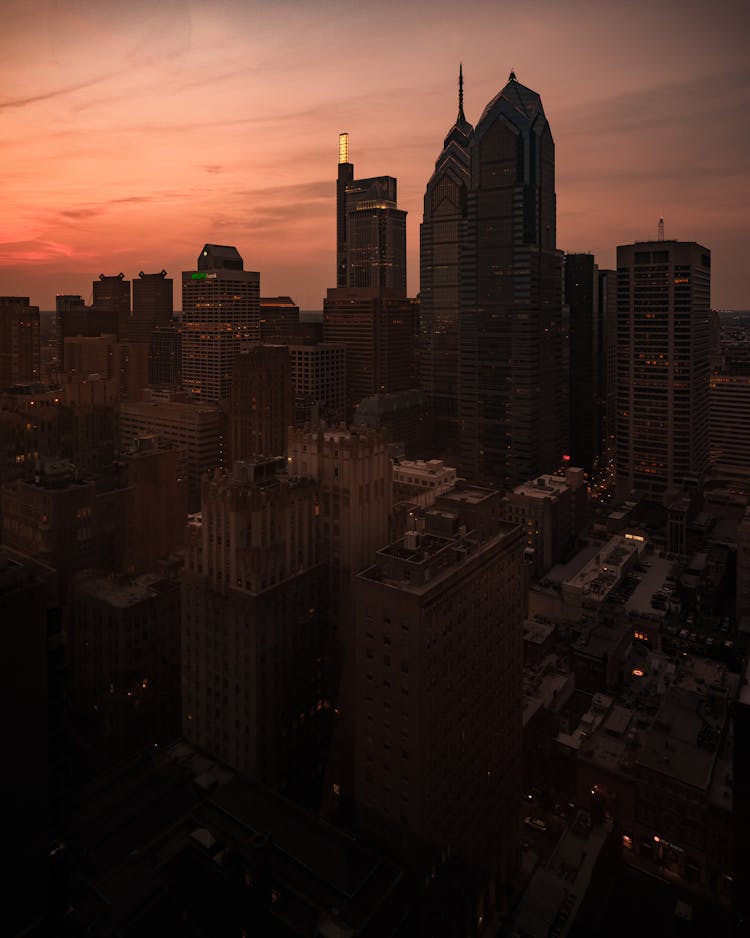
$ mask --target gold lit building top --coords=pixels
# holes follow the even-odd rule
[[[339,164],[349,163],[349,137],[348,133],[341,133],[339,136]]]

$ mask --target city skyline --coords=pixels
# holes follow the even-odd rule
[[[666,237],[709,244],[713,253],[713,307],[748,307],[743,275],[750,139],[738,117],[747,107],[750,79],[742,38],[750,15],[739,3],[726,3],[708,16],[708,4],[630,4],[627,18],[590,3],[542,4],[534,14],[475,3],[477,15],[446,29],[441,3],[405,9],[388,3],[350,8],[332,0],[309,12],[287,2],[259,14],[234,2],[214,4],[169,0],[155,9],[142,4],[100,6],[83,1],[60,9],[55,3],[12,4],[0,44],[5,61],[5,96],[0,99],[6,147],[6,210],[0,242],[0,282],[4,294],[27,295],[44,310],[54,308],[55,293],[86,293],[97,274],[166,269],[171,277],[191,267],[196,243],[237,244],[249,269],[260,270],[263,294],[290,293],[302,308],[320,309],[326,288],[335,283],[335,182],[339,131],[347,131],[358,176],[393,175],[399,180],[399,206],[407,211],[408,291],[418,292],[418,224],[424,191],[443,135],[456,113],[458,63],[464,61],[466,117],[473,123],[513,66],[521,82],[541,92],[554,127],[557,150],[558,246],[565,251],[592,251],[601,267],[614,266],[616,245],[654,238],[659,216],[666,218]]]

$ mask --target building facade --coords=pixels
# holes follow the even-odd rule
[[[244,270],[244,262],[235,247],[206,244],[200,254],[195,271],[182,272],[182,383],[197,400],[219,401],[228,399],[235,357],[244,343],[259,340],[259,273]]]
[[[420,385],[427,395],[432,428],[433,449],[451,461],[457,461],[460,452],[459,387],[459,330],[460,310],[459,277],[462,244],[465,237],[467,194],[471,181],[471,159],[468,148],[474,130],[466,119],[463,110],[463,74],[460,70],[458,115],[446,138],[425,192],[423,220],[420,229],[420,316],[419,375]]]
[[[618,283],[616,472],[618,497],[624,498],[635,488],[658,500],[681,488],[686,478],[700,477],[709,465],[709,373],[710,251],[694,242],[658,241],[619,246],[617,252]]]
[[[288,348],[282,345],[254,345],[240,351],[235,361],[229,401],[229,445],[230,461],[285,455],[288,428],[293,422],[292,389]]]
[[[40,315],[38,307],[30,305],[28,297],[0,297],[0,388],[10,388],[16,385],[25,385],[37,383],[40,379]]]

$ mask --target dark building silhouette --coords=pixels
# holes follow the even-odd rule
[[[28,927],[41,921],[45,915],[49,892],[50,800],[50,753],[47,742],[56,743],[53,733],[59,731],[58,714],[48,711],[51,675],[48,644],[51,609],[56,597],[56,577],[53,569],[2,545],[0,549],[0,633],[2,637],[0,668],[3,738],[16,763],[13,777],[3,789],[12,800],[12,809],[6,813],[5,832],[15,846],[12,861],[6,865],[3,877],[3,929],[9,934],[20,934]]]
[[[57,295],[56,300],[56,324],[57,366],[58,378],[66,368],[65,357],[65,339],[79,336],[94,337],[104,334],[116,336],[118,331],[118,311],[112,308],[87,307],[82,297],[77,295]]]
[[[300,326],[299,308],[290,297],[286,296],[260,298],[259,338],[261,342],[276,344],[288,344],[296,339]]]
[[[599,285],[598,270],[593,254],[566,254],[564,272],[564,297],[569,313],[569,368],[570,454],[573,465],[582,467],[589,472],[600,462],[604,419],[604,396],[600,358],[602,347],[602,326],[599,302]]]
[[[156,326],[151,333],[149,343],[149,383],[153,386],[178,388],[181,384],[182,328],[175,323],[174,325]]]
[[[290,345],[288,349],[294,398],[294,426],[303,426],[308,423],[316,427],[321,420],[328,425],[336,425],[346,419],[346,347],[318,341],[317,343]]]
[[[415,304],[400,291],[377,288],[329,288],[324,304],[324,342],[343,345],[347,350],[347,404],[350,411],[362,399],[378,393],[390,393],[414,388],[416,381],[416,343],[418,324],[418,316]]]
[[[298,798],[313,804],[322,772],[322,744],[330,707],[322,662],[326,643],[318,610],[321,598],[316,525],[316,484],[310,479],[291,479],[285,474],[286,460],[282,457],[258,462],[236,462],[232,474],[218,472],[203,481],[201,515],[190,524],[183,582],[183,732],[191,742],[243,773],[287,790]]]
[[[28,297],[0,297],[0,388],[10,388],[16,385],[28,385],[40,381],[40,320],[39,307],[30,305]]]
[[[337,187],[337,287],[364,288],[379,287],[406,292],[406,212],[397,208],[397,183],[394,177],[384,176],[355,180],[353,164],[349,162],[348,134],[340,134]]]
[[[147,274],[141,271],[138,278],[132,282],[132,313],[120,323],[120,338],[149,344],[153,331],[157,328],[168,328],[172,325],[173,309],[173,280],[167,277],[167,272],[163,270],[157,273]]]
[[[467,477],[506,489],[559,466],[568,448],[567,346],[562,297],[562,253],[556,250],[555,164],[554,143],[539,95],[519,83],[512,72],[507,84],[486,107],[470,141],[471,180],[467,195],[465,233],[460,252],[459,416],[462,424],[461,469]]]
[[[618,497],[625,497],[635,488],[658,500],[680,489],[686,479],[702,476],[709,464],[709,374],[710,250],[694,242],[656,241],[620,246],[617,250],[618,290],[617,347],[617,448],[616,465]]]
[[[518,863],[518,810],[521,794],[522,630],[523,610],[522,529],[500,520],[501,500],[498,493],[466,484],[441,495],[403,538],[378,550],[374,564],[356,577],[356,746],[355,793],[359,823],[411,867],[435,870],[451,855],[477,875],[471,887],[478,892],[473,927],[481,931],[482,919],[503,903]]]
[[[131,281],[125,279],[123,272],[112,276],[100,274],[98,280],[93,281],[92,290],[93,295],[92,308],[96,313],[109,313],[115,316],[115,334],[119,337],[121,329],[125,329],[130,317],[131,307]]]
[[[604,459],[608,466],[613,463],[615,451],[616,419],[617,351],[617,270],[601,269],[598,272],[598,285],[600,325],[599,346],[599,378],[603,399],[603,422],[601,450]]]
[[[198,257],[197,270],[182,272],[182,382],[197,400],[219,401],[228,399],[234,360],[243,343],[259,340],[259,273],[244,270],[243,260],[235,247],[206,244]]]
[[[242,350],[235,361],[229,400],[229,447],[230,461],[286,455],[287,428],[293,423],[293,398],[288,347],[281,345],[254,345]]]
[[[468,146],[474,130],[463,114],[463,74],[459,73],[459,92],[458,115],[446,138],[425,193],[423,221],[420,230],[420,318],[419,377],[421,386],[427,395],[432,422],[434,450],[452,461],[458,459],[460,426],[458,409],[459,389],[459,328],[460,310],[459,277],[461,251],[466,222],[467,194],[471,181],[471,159]]]

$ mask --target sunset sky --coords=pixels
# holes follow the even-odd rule
[[[91,280],[101,273],[167,270],[178,282],[181,270],[192,269],[204,241],[237,245],[248,269],[260,270],[262,295],[291,294],[303,309],[320,309],[326,288],[335,283],[335,182],[339,131],[348,131],[356,176],[396,175],[400,207],[408,210],[409,294],[419,291],[419,235],[424,187],[455,114],[458,61],[464,62],[466,116],[473,124],[514,67],[520,82],[539,92],[557,145],[558,247],[568,251],[592,251],[602,267],[614,265],[616,244],[655,237],[658,217],[664,215],[667,238],[700,241],[713,251],[712,304],[719,308],[750,308],[750,2],[680,0],[476,2],[389,0],[127,0],[4,0],[0,50],[0,134],[3,198],[0,214],[0,294],[29,295],[33,303],[52,310],[56,293],[73,292],[91,298]]]

